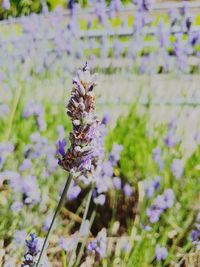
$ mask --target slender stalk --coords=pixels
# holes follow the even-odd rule
[[[66,253],[63,249],[62,253],[62,257],[63,267],[67,267],[66,258]]]
[[[68,190],[71,183],[72,177],[70,174],[69,175],[66,182],[64,189],[61,196],[60,200],[56,209],[52,220],[49,228],[45,239],[43,245],[37,262],[36,267],[39,267],[45,250],[46,248],[47,243],[50,236],[51,230],[52,232],[53,227],[56,217],[58,214],[61,208],[63,203]]]
[[[82,220],[81,225],[79,231],[79,235],[75,246],[71,255],[70,259],[69,266],[72,266],[72,261],[74,253],[76,253],[77,248],[79,241],[80,234],[80,230],[84,228],[83,227],[85,223],[89,208],[91,200],[92,194],[92,189],[91,189],[88,194],[87,201],[85,209]]]
[[[15,113],[17,109],[18,104],[20,99],[22,88],[20,87],[19,86],[15,96],[13,103],[11,112],[9,117],[8,124],[5,136],[5,140],[8,140],[10,136],[11,131],[14,118],[15,117]]]
[[[94,219],[96,215],[96,210],[93,210],[90,220],[90,224],[87,234],[84,239],[81,245],[81,247],[78,255],[77,260],[74,266],[76,267],[80,265],[79,264],[81,260],[84,250],[86,243],[88,238],[89,232],[93,223]]]

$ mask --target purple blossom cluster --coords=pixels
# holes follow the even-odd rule
[[[135,65],[139,73],[158,73],[176,70],[187,72],[191,70],[189,58],[192,54],[198,56],[199,33],[191,30],[192,28],[193,19],[186,7],[179,12],[169,11],[170,24],[160,22],[153,33],[155,42],[155,48],[159,44],[155,52],[148,51],[146,56],[146,47],[151,46],[144,41],[145,37],[152,28],[152,20],[148,13],[152,8],[153,4],[153,0],[133,0],[136,9],[132,26],[132,33],[127,35],[131,38],[126,44],[119,39],[116,35],[111,44],[109,36],[116,32],[121,31],[128,28],[127,18],[123,19],[121,25],[117,28],[113,27],[110,18],[117,17],[122,8],[122,4],[120,0],[112,0],[108,8],[105,0],[96,1],[91,4],[93,11],[93,16],[89,16],[87,23],[87,30],[84,38],[80,29],[78,8],[74,2],[69,0],[69,7],[71,12],[70,19],[66,21],[61,8],[57,8],[54,12],[48,14],[48,21],[41,15],[31,14],[28,18],[24,17],[20,18],[20,24],[22,28],[22,34],[16,35],[10,40],[7,35],[1,34],[0,42],[1,46],[0,57],[4,67],[0,68],[0,77],[5,75],[7,69],[15,77],[18,69],[22,70],[26,69],[26,74],[24,79],[29,82],[32,78],[32,73],[36,73],[40,75],[44,74],[46,70],[53,72],[58,69],[62,69],[64,73],[73,71],[74,67],[74,62],[84,56],[85,52],[89,50],[89,54],[88,58],[94,67],[99,66],[98,59],[99,55],[103,61],[112,51],[113,58],[124,57],[132,59],[128,66],[131,70]],[[92,36],[95,31],[92,27],[93,20],[97,19],[103,30],[102,35],[97,38],[87,38],[88,34]],[[9,0],[4,0],[2,5],[5,9],[9,9]],[[170,35],[177,32],[175,43],[170,40]],[[168,51],[173,45],[173,57]],[[109,65],[104,60],[100,67]],[[98,56],[92,51],[99,49]],[[182,38],[182,34],[187,34],[187,39]],[[8,42],[13,49],[7,49]]]
[[[159,195],[155,198],[154,203],[150,208],[147,208],[146,212],[150,222],[151,223],[159,222],[158,221],[162,213],[173,206],[174,204],[174,194],[172,190],[173,189],[166,189],[162,195]]]
[[[179,159],[173,159],[173,160],[171,164],[171,171],[173,175],[177,180],[180,179],[183,174],[184,170],[184,164],[183,160]]]
[[[72,132],[70,135],[70,141],[71,145],[65,154],[64,151],[66,145],[65,141],[59,142],[59,147],[58,151],[61,156],[59,163],[66,171],[72,172],[76,175],[80,176],[80,174],[88,174],[95,167],[96,163],[96,159],[94,156],[95,147],[94,144],[95,135],[96,137],[99,133],[98,129],[99,121],[95,113],[95,96],[93,92],[93,89],[96,84],[96,75],[91,76],[87,62],[82,70],[78,71],[76,76],[73,80],[73,88],[70,100],[67,106],[67,115],[71,118],[73,127]]]
[[[164,247],[159,246],[161,245],[157,245],[155,251],[156,260],[159,261],[165,260],[167,258],[168,254],[168,252],[166,248]]]
[[[67,106],[67,113],[71,118],[73,127],[70,136],[70,146],[65,153],[66,140],[58,141],[58,147],[57,154],[59,154],[59,164],[67,171],[74,175],[74,179],[70,186],[67,196],[69,200],[76,199],[80,193],[82,187],[93,186],[93,199],[96,204],[103,205],[106,200],[105,194],[112,188],[114,187],[120,190],[122,189],[127,197],[131,196],[133,192],[132,188],[128,183],[123,186],[119,177],[115,177],[114,172],[114,168],[120,159],[120,154],[123,148],[121,145],[114,144],[110,153],[105,158],[104,143],[104,139],[106,132],[106,126],[109,120],[108,116],[105,116],[100,123],[95,113],[95,96],[93,90],[96,83],[96,76],[91,76],[89,69],[87,62],[81,71],[79,71],[73,82],[74,87],[72,91],[71,98]]]
[[[160,187],[161,178],[160,176],[156,176],[153,180],[146,179],[144,182],[144,187],[146,196],[149,198],[153,197],[155,193]]]
[[[169,122],[168,127],[167,135],[165,136],[164,141],[165,145],[170,148],[174,147],[179,141],[179,139],[176,135],[175,131],[176,127],[176,118],[174,118]]]
[[[41,104],[37,104],[33,102],[29,102],[31,103],[28,103],[24,110],[23,115],[24,118],[29,118],[30,116],[34,116],[38,130],[42,131],[46,130],[46,125],[43,107]]]
[[[197,216],[194,229],[192,230],[191,235],[191,240],[193,244],[197,249],[198,250],[200,250],[200,212]]]
[[[24,260],[22,264],[21,263],[21,267],[32,267],[36,266],[36,262],[37,258],[38,255],[40,250],[39,245],[39,239],[34,236],[36,235],[32,233],[31,235],[30,233],[30,240],[26,240],[26,244],[27,250],[26,254],[24,256]]]
[[[106,256],[107,240],[107,233],[105,228],[104,228],[98,233],[97,237],[88,244],[87,248],[90,253],[96,253],[102,258]]]
[[[160,170],[163,170],[164,168],[164,162],[162,158],[162,152],[160,147],[157,147],[153,149],[153,154],[152,152],[153,159],[157,165]]]

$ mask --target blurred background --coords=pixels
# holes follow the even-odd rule
[[[117,154],[115,144],[123,147],[118,161],[109,174],[113,179],[119,176],[121,180],[120,194],[114,186],[109,192],[106,204],[97,211],[97,217],[90,238],[94,238],[103,227],[107,229],[109,245],[104,259],[96,258],[89,262],[90,254],[85,250],[79,266],[114,266],[142,267],[153,266],[200,266],[199,256],[200,238],[200,219],[198,215],[200,207],[200,164],[200,29],[200,1],[112,0],[76,0],[0,0],[0,219],[0,266],[9,267],[20,266],[24,253],[25,240],[32,231],[39,237],[44,238],[46,234],[67,175],[58,167],[56,153],[58,140],[67,139],[71,130],[71,123],[65,108],[71,94],[72,79],[87,60],[92,73],[98,73],[98,84],[95,89],[96,99],[96,108],[100,119],[107,118],[108,122],[104,143],[106,159],[113,153]],[[70,194],[59,216],[47,251],[48,261],[45,266],[66,267],[70,254],[69,243],[62,242],[77,231],[85,206],[84,194],[75,186],[77,195]],[[159,214],[153,213],[161,196],[168,199],[165,194],[170,193],[169,205]]]

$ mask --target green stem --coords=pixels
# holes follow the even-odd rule
[[[70,185],[71,184],[72,176],[69,174],[68,178],[65,185],[64,189],[61,196],[60,200],[56,209],[52,220],[49,228],[45,239],[43,245],[37,262],[36,267],[39,267],[45,250],[46,248],[47,243],[50,236],[51,230],[52,232],[53,227],[56,217],[59,212],[61,208],[65,198]]]
[[[64,250],[62,252],[62,257],[63,267],[67,267],[66,258],[66,254]]]
[[[22,87],[18,87],[18,89],[16,93],[12,107],[12,108],[8,122],[7,130],[5,136],[5,140],[9,140],[10,135],[12,127],[13,122],[15,115],[16,110],[18,105],[22,89],[20,88]]]
[[[88,238],[89,232],[90,230],[96,215],[96,210],[93,210],[90,220],[90,224],[87,234],[84,239],[81,245],[81,247],[78,255],[77,260],[75,264],[75,267],[79,266],[80,260],[81,262],[82,254],[83,256],[85,246]]]
[[[77,248],[79,241],[80,234],[80,230],[84,228],[83,227],[85,223],[89,208],[91,200],[92,194],[93,189],[92,188],[89,192],[86,205],[82,220],[81,225],[79,231],[79,235],[75,246],[71,255],[69,263],[69,266],[72,266],[72,260],[74,257],[73,258],[74,253],[76,253]]]

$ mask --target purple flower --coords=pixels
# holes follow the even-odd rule
[[[195,224],[195,228],[192,230],[191,235],[191,240],[194,246],[195,245],[199,251],[200,247],[200,212],[197,216],[196,222]]]
[[[78,240],[78,238],[77,234],[75,234],[71,235],[72,236],[66,238],[62,237],[60,239],[60,248],[66,251],[67,252],[73,251],[74,250]]]
[[[31,233],[30,235],[30,239],[26,240],[26,244],[27,250],[26,254],[24,256],[24,260],[22,264],[21,263],[21,267],[31,267],[35,266],[36,262],[36,258],[39,253],[40,250],[39,245],[39,239],[35,237],[35,234]]]
[[[95,252],[102,258],[106,256],[107,239],[107,235],[106,230],[104,227],[98,234],[96,238],[97,239],[95,239],[91,242],[88,244],[87,249],[91,252]]]
[[[104,205],[106,200],[106,198],[104,194],[102,194],[98,195],[98,196],[94,198],[94,203],[97,205]]]
[[[58,140],[62,140],[65,139],[65,130],[63,126],[61,125],[60,124],[57,128],[58,138]]]
[[[102,168],[103,174],[107,176],[112,177],[113,173],[113,166],[111,162],[109,161],[104,161],[102,165]]]
[[[157,245],[155,251],[156,260],[158,261],[165,260],[167,258],[168,254],[168,252],[166,248],[164,247],[159,246],[161,245]]]
[[[162,210],[160,209],[158,209],[154,206],[150,207],[152,208],[147,208],[146,212],[150,222],[153,223],[158,222],[159,219],[162,212]]]
[[[179,141],[176,137],[173,131],[171,130],[169,130],[166,137],[165,137],[164,141],[166,146],[169,147],[174,147],[177,143]]]
[[[120,190],[122,185],[121,178],[119,177],[114,177],[113,180],[113,184],[116,189]]]
[[[110,115],[109,114],[105,114],[103,118],[101,123],[104,125],[107,125],[109,123],[110,119]]]
[[[24,200],[25,204],[32,204],[39,203],[40,199],[40,190],[38,185],[37,178],[34,176],[30,175],[25,177],[21,180],[21,191],[24,195]]]
[[[184,164],[182,160],[178,159],[174,159],[171,164],[171,171],[173,175],[176,179],[180,179],[183,174],[184,170]]]
[[[164,192],[163,196],[164,198],[165,204],[166,202],[166,209],[169,208],[171,208],[174,204],[174,191],[173,193],[172,189],[166,189]]]
[[[81,191],[81,188],[73,182],[70,184],[70,187],[67,193],[67,196],[68,200],[72,201],[73,200],[77,198]]]
[[[26,236],[27,236],[26,232],[23,230],[19,231],[21,230],[16,230],[14,234],[14,241],[17,246],[21,246],[24,245],[25,239],[26,241]]]
[[[158,147],[157,147],[153,149],[153,159],[158,166],[161,171],[164,167],[164,163],[161,156],[161,149]]]
[[[145,180],[144,185],[145,191],[148,198],[150,198],[154,195],[155,191],[159,189],[160,185],[161,176],[160,178],[160,176],[156,176],[154,180],[153,181],[149,180]]]
[[[20,165],[19,169],[20,171],[24,171],[28,170],[32,168],[32,163],[30,159],[24,159],[23,163]]]
[[[61,155],[63,159],[65,155],[65,147],[67,143],[65,139],[61,140],[63,141],[58,141],[58,149],[56,153]]]
[[[171,208],[174,204],[174,194],[172,190],[170,189],[166,189],[162,195],[158,195],[155,200],[153,206],[152,204],[151,208],[147,208],[147,212],[146,210],[147,216],[148,216],[151,223],[154,223],[158,221],[160,217],[160,216],[166,209]]]
[[[11,209],[13,213],[16,213],[22,210],[23,207],[23,203],[19,201],[16,201],[12,204]]]
[[[196,242],[199,238],[200,240],[200,231],[196,230],[192,230],[191,234],[191,238],[192,242]]]
[[[113,164],[113,165],[117,164],[117,163],[120,159],[120,155],[123,149],[123,146],[122,145],[114,144],[113,143],[112,149],[109,155],[109,159]]]
[[[131,185],[127,183],[126,183],[123,188],[124,193],[126,197],[131,197],[131,196],[133,193],[133,189]]]
[[[5,10],[9,10],[11,5],[9,0],[3,0],[2,3],[2,8]]]
[[[48,214],[45,219],[42,229],[44,230],[42,231],[46,231],[44,232],[48,231],[49,228],[53,217],[52,214]]]

